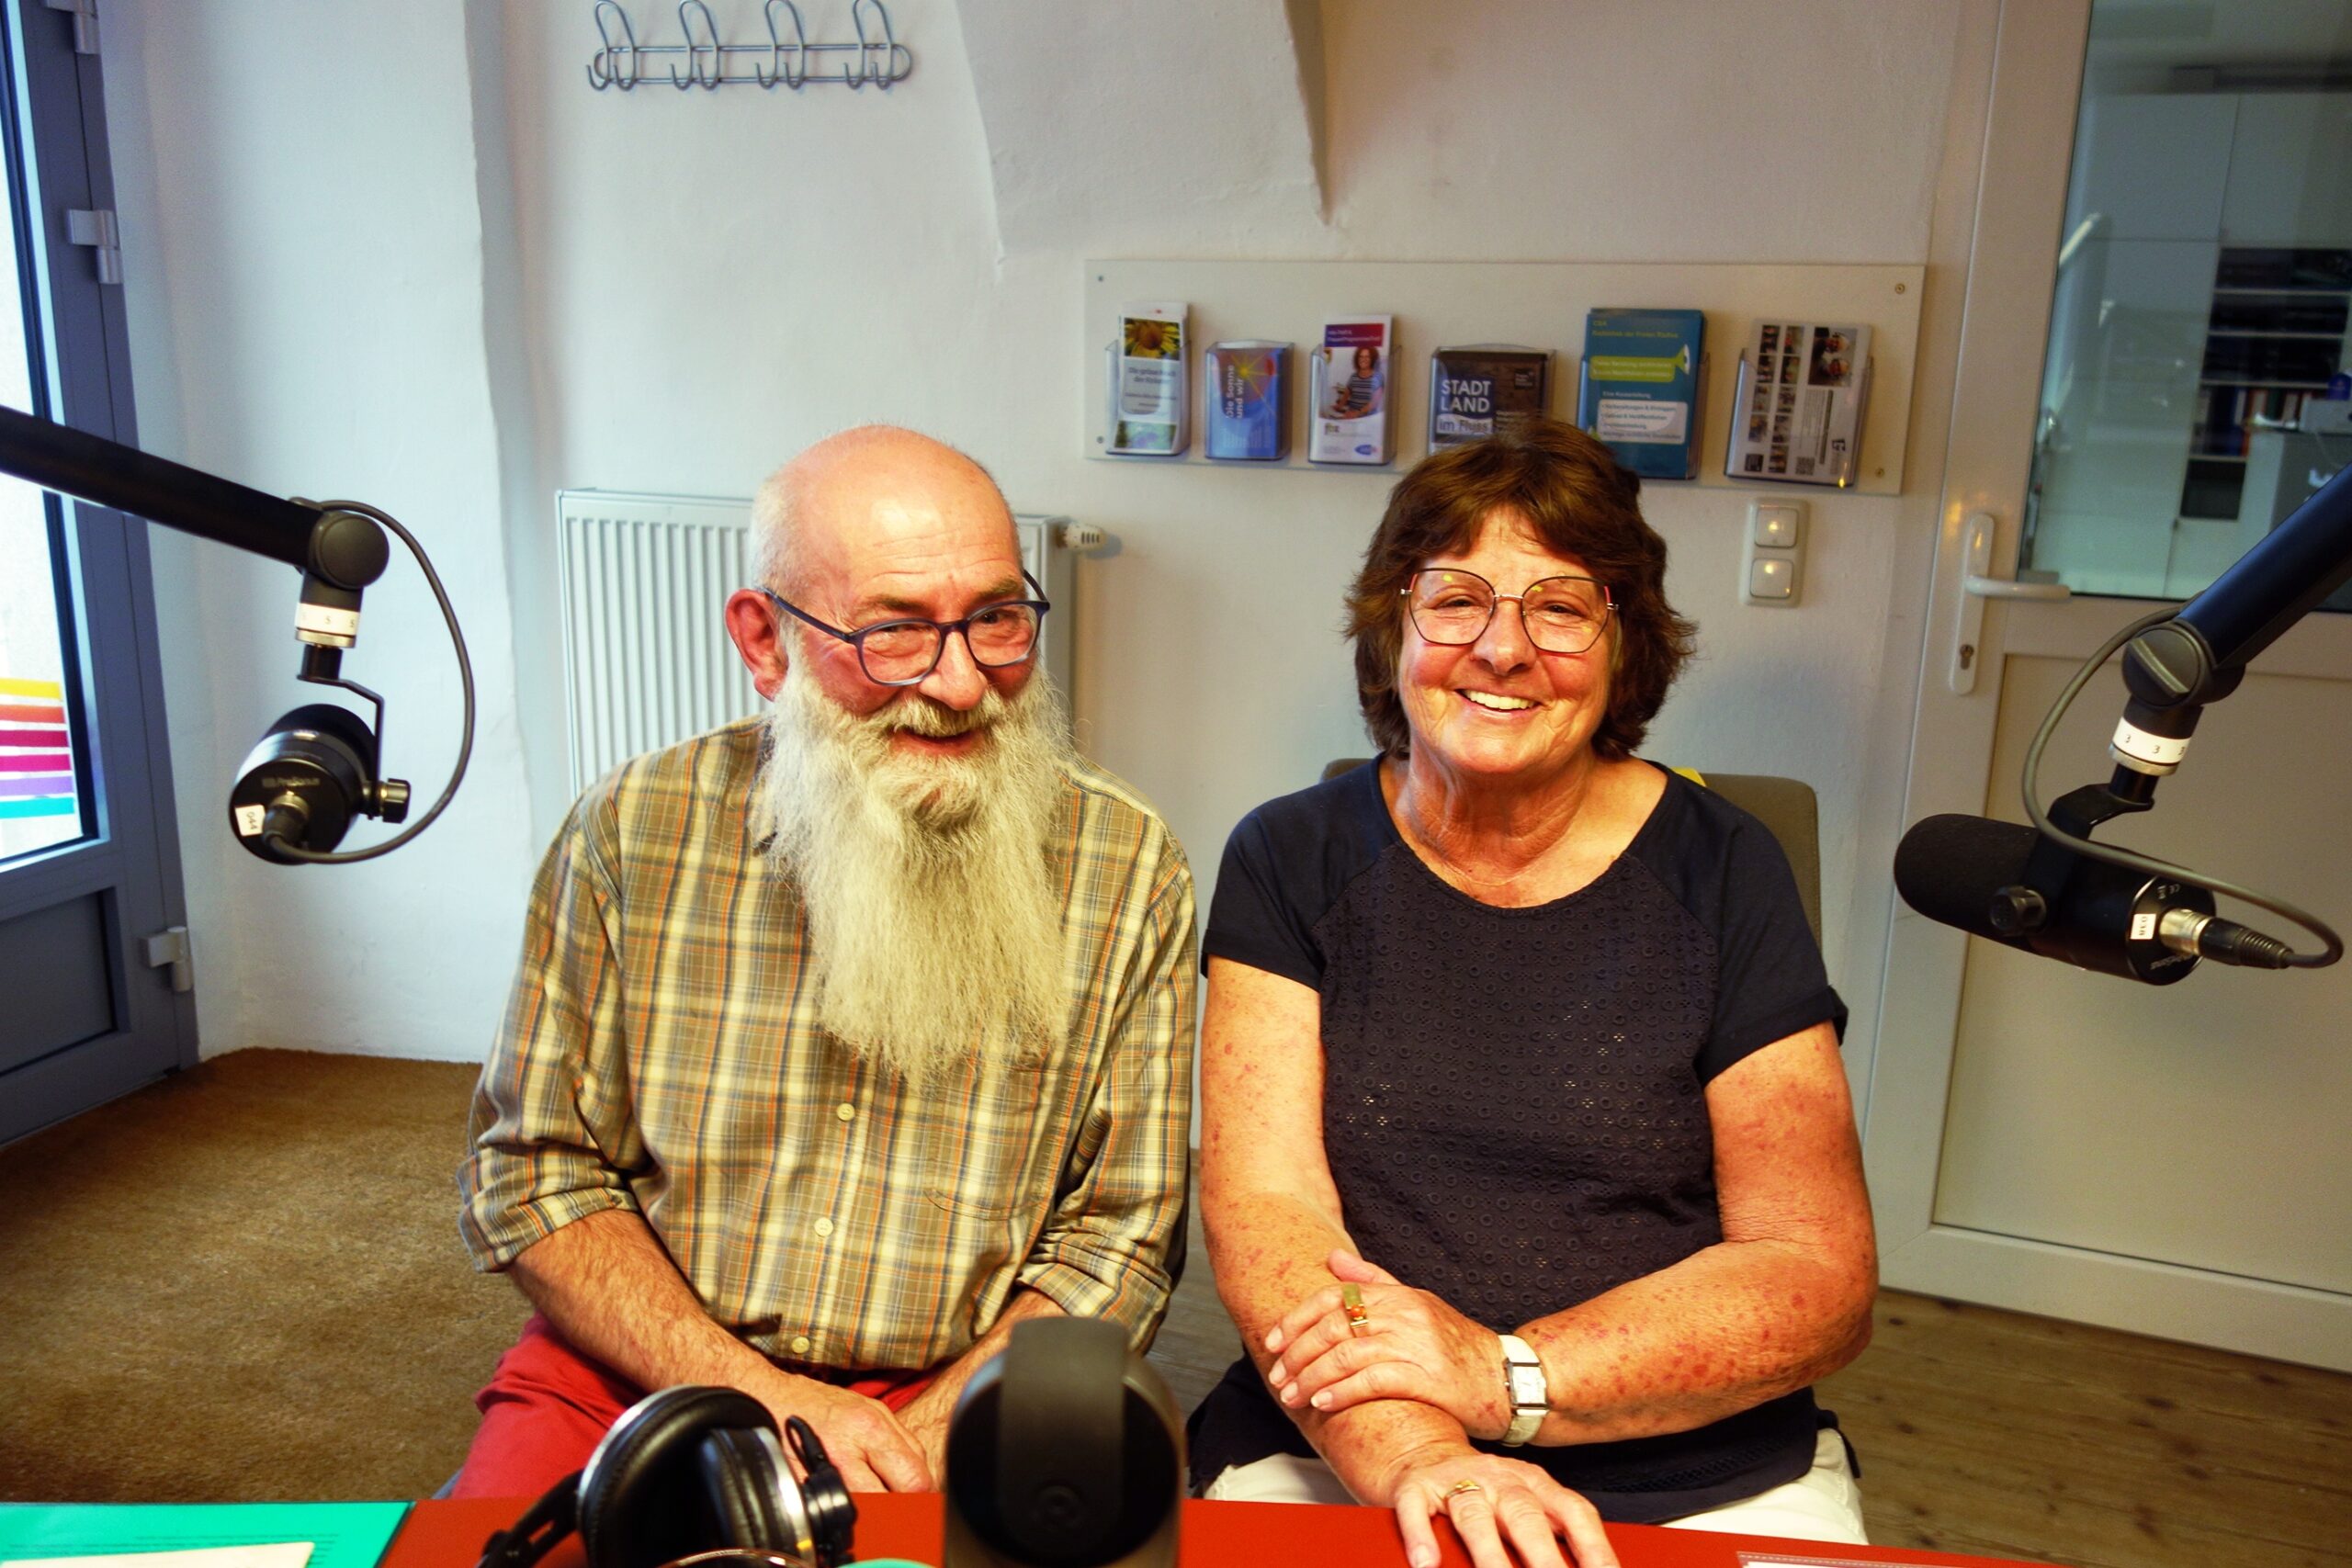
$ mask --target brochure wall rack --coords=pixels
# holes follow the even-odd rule
[[[1702,396],[1698,478],[1649,482],[1755,489],[1756,480],[1724,476],[1740,354],[1761,321],[1853,321],[1872,326],[1870,404],[1852,491],[1871,495],[1901,492],[1925,269],[1917,265],[1717,263],[1511,263],[1099,260],[1084,264],[1079,438],[1083,455],[1126,465],[1373,474],[1385,485],[1426,453],[1429,355],[1438,348],[1487,343],[1525,344],[1552,350],[1551,412],[1573,421],[1587,314],[1593,307],[1693,308],[1705,311],[1709,365]],[[1225,339],[1291,341],[1301,355],[1319,342],[1326,319],[1353,312],[1393,312],[1396,327],[1393,461],[1381,467],[1314,466],[1306,460],[1307,398],[1293,399],[1290,455],[1281,462],[1211,462],[1198,441],[1177,457],[1106,456],[1108,396],[1105,355],[1123,305],[1147,300],[1182,301],[1189,309],[1191,349]]]

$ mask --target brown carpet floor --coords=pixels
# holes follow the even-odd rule
[[[474,1066],[254,1049],[227,1055],[1,1150],[0,1156],[0,1499],[62,1501],[187,1501],[416,1496],[432,1492],[456,1469],[477,1419],[469,1399],[526,1314],[511,1283],[473,1274],[456,1234],[454,1185]]]

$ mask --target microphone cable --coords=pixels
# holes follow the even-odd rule
[[[2024,807],[2036,830],[2078,854],[2144,874],[2174,878],[2280,915],[2320,938],[2324,950],[2317,953],[2285,952],[2278,955],[2276,967],[2316,968],[2331,965],[2343,957],[2344,942],[2336,931],[2319,918],[2290,903],[2221,878],[2209,876],[2163,860],[2076,836],[2054,825],[2038,799],[2038,773],[2044,750],[2075,697],[2109,659],[2143,631],[2177,616],[2181,605],[2168,605],[2132,621],[2109,638],[2075,672],[2044,717],[2025,754],[2020,784]]]
[[[468,768],[475,725],[475,689],[467,647],[448,597],[424,548],[413,534],[390,515],[365,502],[332,501],[314,503],[321,512],[350,512],[368,516],[398,536],[414,556],[444,616],[453,644],[461,682],[462,722],[460,744],[448,782],[430,807],[390,840],[358,850],[345,852],[311,851],[293,844],[281,834],[272,833],[266,839],[275,855],[298,863],[339,864],[375,859],[405,844],[429,827],[451,801]]]

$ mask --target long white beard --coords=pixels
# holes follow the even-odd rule
[[[1065,790],[1062,764],[1070,750],[1067,725],[1041,671],[1009,702],[992,689],[974,711],[956,714],[909,693],[871,715],[853,716],[826,696],[796,660],[768,713],[769,750],[752,808],[754,838],[771,835],[770,864],[797,882],[806,911],[820,1023],[867,1062],[920,1084],[959,1061],[1033,1060],[1066,1037],[1068,997],[1062,953],[1060,894],[1049,873],[1046,850]],[[900,728],[936,737],[985,728],[990,739],[978,755],[954,759],[910,757],[890,743]]]

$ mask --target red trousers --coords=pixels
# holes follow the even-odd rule
[[[647,1393],[570,1346],[541,1315],[534,1314],[475,1400],[484,1417],[450,1495],[457,1497],[537,1497],[582,1467],[616,1419]],[[895,1411],[914,1398],[932,1381],[930,1371],[876,1373],[854,1378],[823,1369],[791,1369],[881,1401]]]

